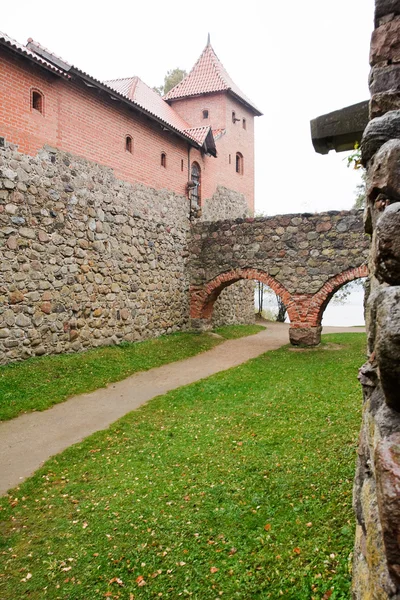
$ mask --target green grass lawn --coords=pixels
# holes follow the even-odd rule
[[[89,392],[125,378],[134,373],[190,357],[216,346],[223,341],[208,335],[188,332],[174,334],[136,343],[124,343],[118,346],[102,347],[78,354],[67,354],[34,358],[21,362],[0,367],[0,420],[7,420],[15,417],[24,412],[41,411],[74,395]]]
[[[349,596],[349,568],[354,534],[351,498],[357,436],[360,425],[361,392],[355,375],[364,360],[365,334],[342,334],[324,336],[322,349],[294,352],[287,348],[271,352],[238,367],[161,396],[47,462],[32,478],[1,500],[1,541],[0,596],[3,600],[42,599],[89,600],[108,598],[127,600],[192,598],[197,600],[234,599],[348,600]]]
[[[226,339],[236,339],[247,336],[253,335],[261,331],[265,330],[265,327],[259,325],[251,324],[249,325],[231,325],[218,327],[214,331],[221,336]]]

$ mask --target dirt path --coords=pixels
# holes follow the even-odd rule
[[[268,323],[267,329],[255,335],[235,340],[229,340],[211,350],[188,359],[136,374],[124,380],[91,393],[75,396],[45,411],[25,414],[12,420],[0,423],[0,494],[17,485],[39,468],[49,457],[80,441],[92,433],[105,428],[124,415],[154,397],[238,365],[267,351],[276,349],[288,343],[288,324]],[[362,328],[344,328],[326,327],[324,333],[362,331]]]

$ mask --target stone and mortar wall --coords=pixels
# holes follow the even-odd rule
[[[396,0],[376,0],[375,29],[372,38],[370,59],[372,68],[370,79],[371,100],[370,107],[371,120],[364,133],[361,146],[363,163],[368,168],[365,222],[366,231],[373,234],[370,261],[370,291],[366,309],[369,359],[359,373],[364,397],[362,426],[358,452],[358,461],[354,489],[354,504],[357,520],[353,575],[353,600],[400,600],[400,234],[400,2]]]
[[[32,356],[53,353],[80,351],[94,346],[144,339],[187,328],[189,324],[189,305],[188,240],[191,231],[188,199],[166,190],[158,190],[116,179],[111,169],[47,146],[34,157],[25,156],[11,146],[0,151],[0,364]],[[252,285],[246,282],[226,291],[216,310],[215,324],[250,322],[254,315]],[[221,187],[215,196],[207,202],[209,214],[222,217],[246,214],[246,201],[241,195]]]
[[[214,309],[212,323],[215,327],[226,324],[248,324],[253,322],[255,313],[254,302],[254,283],[246,281],[241,281],[230,286],[222,292],[215,304]],[[201,221],[205,222],[236,218],[245,218],[250,216],[250,211],[245,196],[240,193],[226,188],[222,186],[218,186],[216,192],[212,198],[204,202],[201,213]]]
[[[35,157],[29,157],[7,147],[0,153],[0,249],[2,260],[0,266],[0,363],[47,353],[78,351],[94,346],[148,338],[186,328],[188,324],[187,238],[189,233],[188,199],[165,190],[159,191],[117,180],[110,169],[53,149],[44,149]]]
[[[199,223],[194,226],[190,250],[191,254],[191,281],[193,285],[202,285],[225,272],[249,267],[266,272],[282,285],[291,293],[315,294],[328,279],[352,267],[358,267],[367,261],[369,238],[363,234],[362,211],[353,211],[334,211],[316,214],[292,214],[269,217],[225,220],[224,222]]]

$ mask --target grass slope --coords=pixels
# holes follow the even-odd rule
[[[157,398],[115,423],[110,429],[95,434],[51,460],[0,504],[2,523],[0,597],[5,600],[18,598],[80,600],[107,598],[130,600],[186,597],[198,600],[237,599],[343,600],[349,598],[349,560],[353,544],[353,520],[351,496],[357,434],[360,424],[361,392],[355,375],[364,358],[365,334],[344,334],[325,337],[321,350],[293,352],[286,348],[266,354],[245,364]],[[342,345],[341,351],[326,342]]]
[[[206,334],[188,333],[178,333],[143,342],[131,343],[124,343],[118,346],[108,346],[90,350],[84,353],[40,357],[0,367],[0,420],[7,420],[15,417],[24,412],[44,410],[57,403],[62,402],[71,396],[92,391],[113,382],[121,380],[139,371],[143,371],[169,363],[190,357],[218,345],[221,341]]]

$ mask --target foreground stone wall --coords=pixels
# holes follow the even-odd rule
[[[365,130],[361,146],[363,162],[368,168],[367,203],[365,218],[366,230],[373,234],[370,261],[370,292],[367,304],[368,353],[369,359],[360,372],[364,398],[362,427],[358,452],[358,462],[354,490],[354,503],[357,519],[357,525],[353,575],[353,600],[377,599],[381,600],[400,599],[400,234],[400,3],[396,0],[376,0],[376,30],[372,35],[370,88],[372,96],[370,107],[372,119]]]

